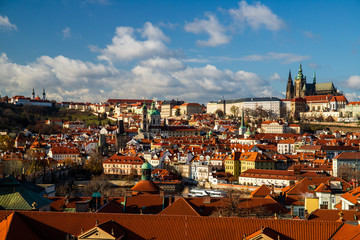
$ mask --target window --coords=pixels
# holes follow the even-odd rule
[[[303,217],[304,215],[304,208],[299,208],[298,211],[298,215],[299,217]]]

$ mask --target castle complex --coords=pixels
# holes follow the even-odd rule
[[[291,75],[291,71],[289,71],[289,75],[287,84],[286,93],[286,99],[290,99],[308,96],[317,95],[340,95],[337,91],[332,82],[322,83],[318,83],[316,82],[316,78],[315,71],[313,77],[313,82],[311,83],[307,83],[306,80],[306,76],[303,75],[302,71],[302,67],[301,62],[298,73],[299,74],[295,77],[294,82],[294,84]]]

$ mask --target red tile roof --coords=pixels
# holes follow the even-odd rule
[[[173,203],[158,214],[173,215],[194,216],[200,216],[200,215],[189,202],[185,199],[181,197],[180,197]]]
[[[6,239],[22,239],[30,230],[34,233],[32,238],[27,235],[27,239],[36,239],[36,233],[41,239],[64,240],[67,234],[77,236],[81,233],[81,229],[92,229],[97,221],[101,224],[112,220],[119,224],[125,232],[126,239],[176,239],[186,239],[190,240],[194,239],[241,239],[246,235],[252,234],[265,226],[281,234],[288,239],[307,240],[329,239],[344,226],[344,223],[337,222],[290,220],[248,219],[246,218],[229,218],[177,216],[165,215],[153,215],[94,213],[68,213],[46,212],[16,212],[15,215],[19,215],[19,218],[13,220],[10,225],[8,234],[17,234],[17,232],[22,234],[20,238],[15,237]],[[11,214],[11,211],[0,211],[0,220]],[[0,225],[0,232],[6,231],[6,223]],[[19,224],[17,228],[10,226],[14,224]],[[29,231],[24,231],[26,227]],[[23,223],[17,223],[23,220]]]
[[[140,192],[155,193],[159,193],[160,189],[153,181],[149,180],[140,180],[135,186],[130,189],[133,191]]]
[[[271,193],[271,189],[270,189],[265,185],[263,185],[261,186],[252,192],[251,191],[251,196],[254,197],[265,197]]]

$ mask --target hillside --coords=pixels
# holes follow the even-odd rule
[[[60,132],[63,130],[57,126],[49,126],[41,123],[48,119],[54,119],[75,121],[76,120],[81,121],[85,121],[89,125],[99,125],[105,124],[110,122],[110,120],[106,120],[106,116],[98,117],[89,112],[82,112],[77,110],[67,109],[61,109],[57,107],[52,108],[26,105],[24,106],[19,106],[11,104],[4,103],[0,103],[0,129],[5,129],[9,131],[15,131],[22,130],[26,128],[33,132],[38,132],[47,133],[47,134]]]

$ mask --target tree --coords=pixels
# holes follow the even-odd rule
[[[348,181],[355,180],[360,180],[360,170],[353,166],[343,164],[338,167],[338,171],[337,176],[344,179]]]
[[[92,174],[97,175],[101,174],[103,172],[102,157],[100,153],[97,153],[93,152],[90,156],[90,157],[85,163],[84,168],[90,171]]]
[[[231,113],[232,112],[234,117],[237,117],[239,113],[239,107],[235,106],[232,106],[230,109]]]
[[[177,108],[175,111],[175,116],[179,117],[181,114],[180,108]]]
[[[0,135],[0,151],[4,152],[9,151],[13,151],[14,149],[14,141],[10,136],[6,135]]]
[[[136,169],[132,168],[131,167],[130,173],[126,178],[127,182],[135,181],[138,176],[137,173]]]
[[[216,115],[220,118],[222,118],[224,116],[224,112],[220,109],[217,109],[215,112]]]
[[[212,213],[212,216],[220,216],[224,217],[239,216],[244,216],[244,209],[239,208],[239,205],[241,201],[242,197],[245,197],[245,193],[246,192],[242,191],[229,190],[228,192],[227,190],[227,197],[222,199],[223,201],[223,206],[218,208],[217,209],[217,210]]]
[[[101,193],[102,194],[106,193],[104,192],[112,185],[107,181],[109,180],[107,176],[105,174],[101,174],[103,175],[93,177],[89,183],[86,187],[84,187],[83,191],[85,194],[85,195],[89,196],[93,193],[97,191]]]

